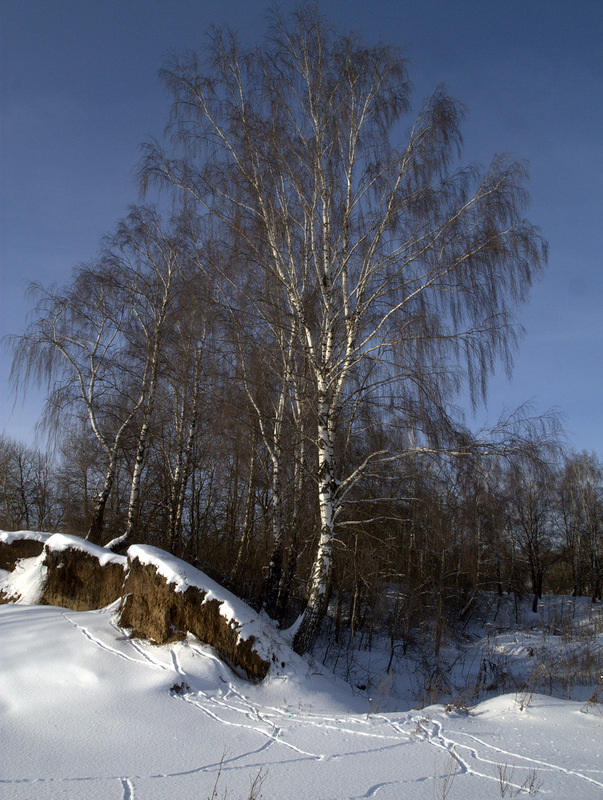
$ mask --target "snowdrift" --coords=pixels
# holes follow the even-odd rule
[[[193,637],[160,647],[126,636],[115,624],[113,607],[95,611],[75,612],[50,606],[0,605],[0,744],[0,800],[175,800],[192,800],[249,798],[251,784],[261,778],[261,790],[252,795],[267,800],[443,800],[491,800],[535,795],[543,800],[600,800],[603,795],[603,719],[597,708],[582,709],[583,704],[537,695],[520,703],[513,694],[491,699],[463,713],[437,705],[415,710],[371,712],[351,688],[320,670],[316,663],[281,650],[286,665],[274,664],[264,682],[243,681],[208,647]]]
[[[161,550],[152,547],[132,546],[126,556],[120,556],[77,537],[61,534],[53,535],[22,531],[17,534],[0,532],[1,568],[11,572],[0,584],[0,603],[16,602],[56,606],[78,611],[96,610],[119,601],[118,625],[131,630],[133,636],[161,644],[183,640],[191,633],[214,648],[231,667],[253,680],[263,680],[270,667],[269,636],[262,637],[263,629],[270,624],[244,603],[199,570]],[[37,559],[36,567],[20,568],[20,559]]]
[[[15,558],[29,534],[0,534],[11,555],[12,572],[0,572],[0,588],[12,601],[0,607],[0,800],[56,800],[57,796],[91,800],[159,800],[261,796],[271,800],[398,800],[402,798],[464,800],[538,795],[556,800],[600,800],[603,789],[603,720],[598,678],[579,699],[547,697],[527,686],[475,705],[402,703],[393,693],[360,694],[315,659],[296,655],[286,643],[289,637],[198,570],[158,549],[136,546],[123,558],[74,537],[32,534],[39,556]],[[466,649],[464,667],[459,655],[445,663],[458,684],[470,664],[492,664],[506,671],[545,644],[557,662],[563,653],[561,637],[548,632],[542,618],[539,629],[490,631]],[[86,602],[102,602],[109,569],[122,575],[118,601],[99,610],[75,611],[47,604],[50,597],[71,603],[70,595],[85,596],[77,581],[90,583]],[[389,640],[382,651],[353,651],[355,678],[375,678],[390,656]],[[270,667],[263,681],[242,680],[243,667],[230,669],[245,643]],[[598,609],[588,609],[588,643],[594,653],[602,646]],[[217,628],[216,645],[201,643],[197,635],[180,633],[198,624],[207,640]],[[406,672],[399,680],[412,679],[412,661],[398,662]],[[588,608],[571,600],[577,623]],[[132,632],[143,633],[147,641],[123,632],[128,613]],[[166,637],[169,643],[159,646],[149,643]]]

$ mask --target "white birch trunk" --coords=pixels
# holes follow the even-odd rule
[[[331,569],[337,507],[337,485],[334,473],[334,443],[335,423],[333,411],[324,395],[319,402],[319,410],[317,431],[318,443],[318,485],[320,524],[319,542],[313,564],[308,591],[308,602],[293,642],[294,649],[299,653],[304,653],[308,648],[314,639],[326,610]]]
[[[85,538],[95,543],[99,543],[102,532],[105,508],[112,489],[115,475],[117,459],[117,444],[115,444],[112,450],[109,460],[102,489],[95,499],[93,516]]]

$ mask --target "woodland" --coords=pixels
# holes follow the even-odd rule
[[[438,87],[418,114],[410,115],[411,86],[405,60],[397,49],[336,30],[311,4],[284,18],[274,12],[262,43],[245,48],[232,31],[212,30],[201,52],[172,57],[160,74],[173,103],[164,137],[143,143],[138,168],[142,198],[102,241],[96,261],[78,265],[64,287],[31,285],[32,320],[24,335],[12,339],[16,391],[42,385],[47,396],[41,428],[49,437],[44,451],[3,436],[0,440],[0,528],[69,532],[121,553],[133,542],[160,547],[193,564],[286,628],[297,622],[294,650],[308,652],[321,631],[337,643],[358,632],[367,642],[377,632],[403,647],[428,636],[436,653],[450,631],[467,623],[482,594],[531,596],[534,612],[545,592],[601,599],[603,583],[603,466],[597,455],[565,449],[561,420],[554,414],[533,416],[527,406],[503,413],[490,428],[474,432],[464,423],[460,397],[482,404],[494,368],[510,369],[518,332],[512,315],[546,266],[547,244],[527,219],[526,166],[513,158],[498,155],[486,169],[461,161],[463,106]]]

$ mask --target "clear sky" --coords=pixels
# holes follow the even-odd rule
[[[410,72],[415,88],[414,110],[442,82],[467,106],[464,160],[488,163],[494,153],[511,152],[529,161],[532,204],[528,216],[542,231],[550,246],[550,267],[517,317],[527,330],[509,383],[502,370],[491,383],[487,413],[493,421],[501,411],[531,399],[539,413],[553,407],[565,412],[569,445],[603,454],[603,270],[601,241],[603,228],[603,4],[600,0],[322,0],[321,9],[339,28],[359,30],[370,43],[382,40],[399,45],[411,60]],[[250,43],[262,37],[267,3],[247,0],[0,0],[0,336],[23,332],[29,308],[23,293],[28,281],[66,283],[74,266],[95,257],[100,239],[138,198],[133,175],[140,143],[152,135],[160,135],[167,119],[168,99],[156,76],[165,54],[203,48],[204,33],[210,25],[236,27]],[[10,354],[0,351],[0,430],[31,443],[40,405],[38,398],[15,402],[8,385]],[[287,0],[278,4],[285,11],[295,5]]]

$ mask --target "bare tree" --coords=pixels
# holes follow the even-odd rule
[[[134,207],[113,236],[105,237],[100,258],[94,265],[78,267],[70,285],[59,291],[33,286],[31,290],[38,299],[34,320],[24,335],[16,339],[12,374],[15,381],[46,381],[49,389],[45,412],[46,425],[57,432],[64,415],[75,413],[86,420],[105,454],[106,466],[87,535],[94,541],[101,541],[105,508],[113,486],[124,440],[137,429],[126,529],[122,537],[108,543],[113,547],[123,545],[134,531],[145,451],[167,334],[168,315],[176,293],[177,277],[184,261],[188,236],[183,215],[164,224],[154,208]]]
[[[240,243],[242,273],[262,273],[264,283],[271,283],[311,378],[303,390],[313,406],[316,502],[320,513],[320,532],[309,580],[307,607],[297,631],[294,647],[303,652],[312,642],[325,609],[337,523],[347,495],[367,471],[401,455],[386,446],[369,453],[343,475],[337,454],[354,436],[359,398],[370,399],[377,414],[405,431],[405,450],[428,451],[445,443],[445,433],[455,430],[443,411],[449,391],[466,379],[476,397],[485,392],[486,378],[499,356],[508,362],[514,337],[509,309],[524,298],[534,276],[546,259],[545,248],[536,230],[524,218],[526,172],[522,163],[498,156],[486,170],[453,166],[461,144],[462,109],[441,87],[425,104],[400,147],[390,141],[409,105],[410,91],[405,62],[395,48],[386,45],[368,46],[356,35],[336,33],[312,4],[295,11],[290,24],[275,13],[263,47],[245,50],[233,34],[214,30],[205,61],[196,55],[173,61],[162,74],[174,97],[171,131],[180,152],[172,156],[156,144],[149,146],[143,166],[144,179],[166,181],[211,211]]]
[[[193,246],[189,258],[183,265],[179,280],[181,284],[175,298],[165,356],[162,363],[161,388],[157,412],[160,431],[155,447],[160,461],[168,475],[167,506],[167,540],[170,551],[181,555],[183,548],[183,522],[188,483],[193,470],[193,455],[196,447],[198,457],[200,440],[208,439],[207,428],[215,423],[217,402],[217,361],[213,341],[217,324],[210,288],[203,279],[203,269],[199,269],[200,252]],[[198,470],[203,467],[197,462]]]
[[[595,455],[585,453],[573,454],[567,458],[561,473],[558,493],[561,517],[566,546],[571,562],[573,578],[573,594],[581,595],[585,585],[589,585],[593,601],[600,600],[603,589],[602,565],[603,561],[603,467]]]
[[[47,427],[57,433],[66,414],[77,413],[85,418],[106,456],[104,479],[96,498],[88,535],[94,541],[100,541],[105,509],[115,477],[122,438],[141,401],[128,399],[124,393],[122,367],[125,343],[123,331],[131,299],[128,287],[116,286],[106,260],[102,257],[96,265],[77,268],[72,284],[61,290],[47,289],[33,283],[29,290],[37,300],[33,321],[24,335],[14,340],[14,360],[11,374],[16,383],[34,381],[47,384],[49,391],[44,414]]]
[[[58,496],[56,468],[50,456],[1,434],[0,439],[0,527],[9,530],[17,530],[21,528],[32,530],[56,530],[63,516]]]
[[[186,223],[186,214],[174,218],[166,225],[156,210],[151,208],[135,207],[120,225],[106,251],[114,282],[127,289],[129,297],[129,315],[123,333],[129,343],[130,371],[139,398],[135,407],[140,414],[125,533],[106,544],[109,549],[125,548],[132,539],[136,525],[142,473],[160,374],[164,371],[167,351],[168,326],[175,323],[169,318],[175,307],[175,299],[181,287],[177,281],[190,255],[190,233]]]
[[[274,615],[276,611],[279,586],[282,575],[284,551],[284,486],[286,465],[292,463],[291,446],[294,430],[291,424],[291,404],[295,405],[294,358],[294,334],[290,329],[285,336],[278,327],[275,338],[276,348],[274,353],[269,352],[268,342],[263,337],[260,353],[256,345],[250,352],[251,337],[245,336],[247,352],[238,352],[243,385],[250,405],[253,410],[258,433],[270,461],[270,513],[273,543],[265,590],[264,607],[269,614]],[[240,342],[243,337],[238,330],[236,338]]]
[[[527,564],[533,596],[532,612],[537,613],[538,601],[542,598],[545,577],[558,555],[555,543],[556,534],[553,510],[554,504],[554,471],[551,464],[543,459],[527,455],[522,455],[511,462],[507,474],[507,494],[506,498],[508,523],[513,541]]]

